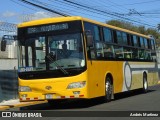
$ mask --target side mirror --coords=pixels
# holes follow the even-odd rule
[[[93,35],[89,34],[86,34],[87,43],[87,47],[93,47]]]
[[[7,41],[3,40],[1,42],[1,51],[6,51],[6,42]]]

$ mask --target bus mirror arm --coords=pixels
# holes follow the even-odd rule
[[[88,58],[91,59],[91,51],[90,47],[87,48],[89,48],[87,52]]]
[[[93,36],[90,31],[86,31],[85,33],[86,35],[87,47],[93,47]]]
[[[92,48],[88,47],[89,48],[87,52],[88,60],[89,58],[92,62],[91,52],[91,49]]]
[[[86,37],[87,43],[87,47],[93,47],[93,36],[91,34],[87,34]]]

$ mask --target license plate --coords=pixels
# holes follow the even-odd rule
[[[46,99],[53,99],[53,94],[46,94]]]

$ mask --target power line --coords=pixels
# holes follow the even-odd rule
[[[146,23],[151,24],[147,21],[151,20],[151,19],[146,20],[146,17],[145,20],[143,20],[145,19],[141,20],[141,18],[145,18],[143,17],[145,16],[140,14],[142,13],[137,11],[138,10],[133,9],[129,9],[127,8],[123,6],[123,7],[120,5],[116,3],[109,0],[106,1],[109,1],[105,4],[109,4],[107,3],[109,2],[113,4],[112,6],[117,6],[113,8],[118,8],[123,9],[123,13],[125,9],[126,10],[127,10],[128,13],[128,9],[129,11],[128,15],[127,13],[128,16],[128,17],[132,17],[133,19],[137,19],[138,21],[143,21],[141,22]],[[140,16],[135,16],[133,17],[131,13],[136,13]],[[159,22],[154,19],[152,19],[152,24],[153,23],[155,22],[153,21],[157,22]],[[122,14],[120,15],[126,16],[126,14]],[[158,0],[153,0],[156,1]],[[104,2],[106,2],[105,0]],[[152,0],[152,2],[153,2],[153,1]],[[139,18],[137,18],[137,17],[138,17]],[[160,1],[160,0],[159,0],[159,1]]]
[[[126,10],[128,11],[129,10],[129,11],[128,15],[130,15],[128,17],[132,17],[133,19],[137,19],[138,21],[142,21],[144,23],[148,23],[149,25],[148,21],[144,20],[146,21],[140,19],[143,17],[140,13],[141,12],[136,11],[138,10],[133,9],[129,9],[125,7],[123,5],[123,7],[116,3],[109,0],[106,0],[114,4],[116,7],[117,9],[117,7],[121,9]],[[131,15],[131,13],[136,13],[139,15],[138,19],[135,15],[134,17],[132,16]],[[124,14],[120,14],[124,16],[126,15]],[[124,12],[124,11],[123,10],[123,12]],[[156,22],[157,22],[157,21],[156,20]]]
[[[72,6],[73,8],[74,9],[70,11],[75,12],[77,9],[77,7],[80,11],[81,10],[80,12],[78,11],[75,13],[82,13],[84,15],[85,14],[86,16],[89,11],[91,13],[91,15],[89,14],[89,16],[92,16],[96,18],[101,18],[103,17],[94,16],[93,13],[96,14],[100,15],[107,16],[109,17],[110,16],[103,13],[89,9],[79,6],[74,5],[69,3],[67,3],[63,1],[55,0],[57,1],[53,0],[47,0],[50,1],[54,2],[52,1],[59,2],[57,4],[61,5],[65,6],[64,5],[68,5],[70,9]],[[64,6],[63,9],[66,9]],[[106,21],[106,18],[102,18],[105,19]],[[63,3],[64,3],[65,4],[63,4]],[[75,9],[76,7],[76,10]],[[82,10],[83,10],[84,11],[82,11]],[[86,13],[86,11],[87,11],[87,12]]]
[[[40,5],[38,5],[34,3],[24,0],[18,0],[20,1],[27,4],[31,5],[35,7],[43,9],[50,12],[55,13],[59,15],[63,16],[67,17],[65,16],[69,16],[69,15],[56,11],[45,7]]]
[[[10,0],[10,1],[19,5],[25,7],[34,11],[38,11],[34,9],[26,6],[22,4],[21,4],[18,2],[14,0]]]
[[[18,0],[24,3],[28,4],[41,9],[46,10],[50,12],[55,13],[55,11],[57,15],[57,12],[61,14],[59,15],[65,16],[69,16],[69,14],[80,13],[81,13],[83,17],[83,15],[87,15],[92,16],[96,18],[102,18],[102,17],[100,16],[105,16],[114,18],[118,19],[122,19],[127,21],[134,22],[136,24],[141,24],[152,27],[156,27],[156,26],[149,24],[145,21],[143,22],[140,21],[142,20],[136,20],[132,19],[122,16],[122,14],[121,13],[109,11],[105,9],[104,10],[96,8],[92,6],[93,7],[89,6],[92,4],[87,4],[84,2],[80,4],[79,2],[75,2],[68,0],[49,0],[47,1],[52,1],[54,4],[52,4],[52,5],[48,3],[42,2],[39,0],[32,0],[32,2],[30,2],[26,0]],[[96,3],[94,2],[100,2],[97,4],[104,4],[99,1],[95,1],[94,1],[92,5],[96,5]],[[121,9],[125,9],[123,6]],[[60,3],[56,4],[55,3],[59,2]],[[67,5],[68,5],[68,7],[64,7]],[[79,8],[77,9],[75,11],[75,8]],[[95,16],[93,15],[96,14],[98,14]],[[114,4],[116,3],[111,2]],[[119,5],[117,4],[116,4],[117,6]],[[103,19],[107,19],[105,18],[103,18]],[[53,9],[54,6],[54,11]],[[79,9],[80,11],[77,10]],[[66,13],[68,14],[64,14],[65,13]],[[57,8],[58,6],[58,10]],[[94,14],[92,14],[93,12]],[[59,12],[60,11],[62,12]],[[67,12],[68,10],[68,13]],[[86,11],[88,12],[85,12]]]
[[[146,23],[142,23],[142,22],[131,19],[124,17],[121,16],[113,13],[111,13],[104,11],[94,8],[81,4],[73,2],[74,1],[66,0],[62,0],[64,1],[75,5],[83,7],[89,9],[97,11],[103,13],[113,16],[118,17],[122,19],[123,19],[137,23],[138,23],[152,27],[156,27],[157,26],[150,25]]]
[[[78,7],[73,6],[69,4],[66,4],[65,2],[62,1],[61,2],[57,0],[57,1],[55,1],[55,2],[59,2],[56,4],[61,5],[60,7],[58,6],[58,8],[61,8],[66,10],[74,12],[74,13],[81,13],[81,14],[85,14],[85,15],[91,16],[97,18],[97,16],[94,15],[93,14],[90,14],[82,11],[82,9],[79,8],[81,11],[78,11],[77,9],[74,9]],[[61,7],[61,6],[68,5],[67,9],[66,7]],[[105,18],[102,17],[98,17],[98,18],[105,19]],[[52,0],[47,0],[51,2],[54,2]],[[52,6],[55,6],[55,5],[52,5]],[[96,13],[96,14],[99,14],[99,13]],[[74,14],[76,16],[77,14]],[[70,8],[69,10],[68,7]],[[70,13],[73,14],[73,13]],[[63,4],[63,3],[65,3]],[[57,6],[56,7],[57,7]],[[71,8],[72,7],[72,8]],[[87,9],[86,9],[87,10]],[[89,11],[90,12],[90,11]]]
[[[143,2],[139,2],[128,4],[118,5],[121,6],[125,6],[134,5],[138,4],[139,5],[143,4],[156,2],[160,2],[160,0],[153,0],[149,1]],[[113,6],[114,6],[114,5],[113,4]]]

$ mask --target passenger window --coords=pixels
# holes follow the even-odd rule
[[[139,58],[138,55],[139,57],[138,53],[138,49],[132,49],[132,59],[136,59],[135,60]]]
[[[152,50],[155,50],[155,43],[153,39],[152,38],[151,43]]]
[[[137,47],[139,46],[138,43],[137,36],[132,36],[133,38],[133,45]]]
[[[123,41],[121,32],[117,31],[116,33],[117,35],[117,40],[119,44],[123,44]]]
[[[90,59],[96,59],[96,53],[95,48],[96,50],[95,46],[95,42],[100,41],[100,31],[99,27],[94,24],[86,22],[84,22],[84,27],[85,31],[89,31],[93,36],[93,41],[94,39],[93,43],[93,47],[87,48],[87,52],[89,60]]]
[[[114,58],[115,55],[114,54],[113,45],[108,45],[104,43],[98,42],[96,44],[96,54],[98,59],[103,58],[103,59],[106,58],[106,59],[109,58]]]
[[[147,60],[151,60],[151,51],[146,51],[145,56],[146,61]]]
[[[144,46],[147,50],[148,48],[148,43],[146,38],[144,38]]]
[[[104,58],[114,58],[115,57],[114,52],[113,45],[104,44],[103,53],[104,51]]]
[[[124,58],[123,49],[123,47],[119,46],[114,46],[115,56],[116,58],[120,58],[120,59]]]
[[[132,52],[130,48],[124,48],[124,58],[128,59],[132,59]]]
[[[96,41],[100,41],[100,30],[98,26],[94,26],[94,38]]]
[[[145,59],[145,51],[144,50],[140,50],[138,51],[139,55],[139,59],[141,60]]]
[[[144,47],[144,40],[141,36],[140,38],[140,45],[143,49]]]
[[[103,43],[99,42],[96,42],[96,54],[97,58],[103,58],[104,56],[103,47]]]
[[[112,42],[112,37],[111,30],[107,28],[103,28],[104,37],[104,41],[107,42]]]
[[[127,34],[126,33],[122,33],[123,43],[123,44],[127,45]]]

